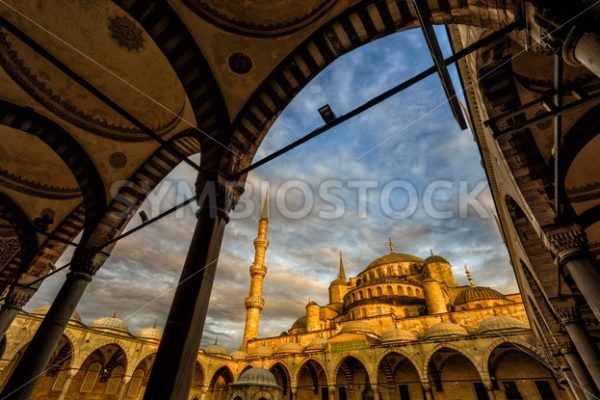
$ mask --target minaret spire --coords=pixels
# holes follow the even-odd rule
[[[245,300],[245,307],[247,311],[245,327],[242,348],[247,351],[247,342],[258,337],[258,333],[260,317],[260,313],[264,305],[264,298],[262,297],[263,281],[267,271],[265,264],[265,256],[269,243],[267,239],[269,210],[268,201],[268,190],[265,197],[259,222],[257,236],[254,242],[255,252],[254,261],[250,268],[251,281],[248,296]]]
[[[394,251],[394,245],[392,241],[391,237],[387,238],[389,239],[389,243],[390,253],[393,253]]]
[[[470,286],[473,287],[474,287],[474,283],[470,272],[467,265],[465,264],[464,266],[466,275]]]
[[[344,266],[343,262],[342,253],[340,249],[340,257],[339,266],[338,279],[341,280],[346,281],[345,267]]]

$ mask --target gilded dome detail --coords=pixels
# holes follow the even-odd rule
[[[340,333],[353,333],[364,334],[375,335],[374,330],[370,326],[365,323],[361,321],[350,321],[344,325],[340,331]]]
[[[317,338],[312,340],[306,348],[305,350],[308,351],[322,351],[326,349],[328,345],[328,340],[324,338]]]
[[[263,357],[267,357],[273,355],[274,351],[273,347],[265,345],[264,345],[257,347],[250,352],[250,355],[254,356]]]
[[[142,329],[138,332],[136,336],[140,338],[145,339],[151,340],[160,341],[161,337],[162,337],[162,333],[160,330],[155,327],[150,327],[148,328]]]

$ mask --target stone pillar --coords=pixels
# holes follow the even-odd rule
[[[583,362],[585,368],[596,386],[596,390],[600,389],[600,355],[598,349],[592,341],[585,330],[582,327],[574,307],[568,307],[560,310],[561,326],[566,332]]]
[[[424,292],[427,308],[430,314],[436,314],[445,313],[449,310],[447,310],[446,300],[442,288],[441,283],[437,281],[432,278],[428,278],[423,281]]]
[[[124,377],[123,381],[122,381],[120,389],[118,395],[117,400],[122,400],[125,396],[127,391],[128,385],[130,381],[130,377]]]
[[[298,389],[297,387],[293,387],[290,389],[291,395],[291,400],[296,400],[297,398],[297,393]]]
[[[483,384],[487,392],[488,396],[490,400],[496,400],[496,396],[495,394],[493,385],[491,381],[484,381]]]
[[[201,172],[196,183],[198,203],[200,207],[197,213],[197,223],[165,326],[164,333],[152,368],[144,398],[146,400],[178,400],[188,398],[197,353],[201,340],[215,273],[225,226],[228,221],[228,214],[243,191],[216,172],[206,173]]]
[[[431,386],[427,381],[426,383],[422,383],[423,392],[426,400],[432,400],[434,399]]]
[[[584,297],[597,319],[600,320],[600,284],[600,272],[587,249],[587,239],[583,230],[576,226],[562,227],[551,228],[547,233],[552,249],[556,256],[559,264],[563,268],[563,273],[571,277],[571,278]]]
[[[320,307],[317,303],[313,301],[309,301],[309,302],[306,306],[306,328],[308,332],[317,331],[321,329]]]
[[[328,389],[329,400],[334,400],[336,399],[335,394],[336,396],[336,390],[335,386],[329,386]]]
[[[77,371],[69,371],[62,388],[59,396],[57,400],[63,400],[66,398],[74,377]]]
[[[106,255],[93,255],[81,249],[81,253],[76,251],[73,257],[71,270],[67,275],[66,279],[45,317],[1,393],[0,398],[8,397],[12,400],[25,400],[29,399],[50,358],[62,335],[64,330],[93,275],[106,258]]]
[[[563,59],[569,64],[577,66],[582,65],[597,76],[600,77],[600,37],[597,33],[583,30],[576,26],[568,33],[563,46]]]
[[[380,393],[378,384],[372,384],[371,386],[373,393],[373,399],[376,400],[382,400],[382,398],[381,393]]]
[[[29,300],[35,292],[35,289],[19,285],[15,285],[10,290],[0,311],[0,339],[5,335],[8,329],[21,309]]]
[[[579,400],[597,400],[600,396],[586,368],[581,361],[581,359],[569,348],[562,348],[561,352],[567,364],[569,369],[565,371],[569,374],[566,377],[569,385],[575,397]]]

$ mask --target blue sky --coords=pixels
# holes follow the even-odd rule
[[[337,273],[339,250],[343,252],[348,275],[356,275],[376,258],[388,252],[388,236],[394,240],[396,251],[426,257],[431,249],[450,261],[459,282],[465,283],[463,264],[469,264],[476,284],[492,286],[504,292],[515,292],[517,288],[507,255],[493,218],[479,216],[473,209],[466,217],[436,219],[425,213],[422,201],[417,202],[417,211],[405,219],[390,218],[381,206],[382,197],[398,210],[408,204],[408,197],[403,190],[392,191],[387,198],[384,188],[390,181],[403,180],[410,183],[421,199],[428,184],[441,179],[454,187],[436,191],[433,199],[437,208],[457,213],[459,181],[473,189],[486,180],[475,142],[470,131],[460,131],[452,116],[437,76],[433,75],[409,89],[312,141],[250,173],[244,201],[255,204],[253,216],[242,218],[235,214],[227,227],[204,336],[204,344],[216,340],[232,349],[239,347],[245,313],[243,301],[247,294],[260,199],[260,182],[269,182],[271,211],[264,298],[266,302],[260,327],[262,336],[276,335],[290,327],[294,320],[302,315],[308,297],[324,305],[327,301],[327,286]],[[85,294],[78,308],[86,322],[115,312],[127,321],[132,332],[158,321],[160,327],[165,320],[194,226],[193,209],[187,209],[137,233],[120,242]],[[327,103],[340,116],[365,101],[430,66],[432,61],[420,31],[414,30],[380,39],[338,59],[314,79],[292,102],[274,124],[256,156],[257,160],[319,126],[323,123],[316,109]],[[311,189],[315,199],[313,208],[302,219],[291,219],[276,210],[278,189],[291,180],[298,180]],[[190,194],[195,173],[183,164],[171,174],[156,191],[167,194],[162,210]],[[331,210],[332,205],[319,196],[319,186],[333,178],[342,185],[332,192],[344,201],[345,211],[342,218],[327,220],[319,212]],[[29,309],[50,302],[65,277],[60,274],[46,281],[29,305]],[[281,200],[291,209],[299,209],[301,197],[298,190],[291,190]],[[365,199],[359,198],[352,182],[369,182],[377,186],[369,191]],[[484,210],[492,209],[493,203],[487,187],[477,197]],[[450,52],[443,29],[438,29],[446,55]],[[149,200],[143,207],[151,216],[158,212]],[[366,200],[366,215],[358,208],[362,200]],[[451,68],[453,78],[458,88],[456,72]],[[62,259],[68,262],[70,251]],[[135,218],[132,227],[140,222]]]

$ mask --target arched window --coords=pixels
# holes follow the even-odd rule
[[[138,396],[142,386],[144,375],[144,370],[141,369],[137,369],[133,374],[130,383],[129,388],[127,394],[127,396],[136,397]]]
[[[411,287],[408,287],[407,290],[408,296],[413,296],[413,291]]]
[[[363,293],[364,292],[360,291],[358,293],[358,300],[362,300],[363,298]]]
[[[387,294],[387,295],[391,295],[389,296],[393,295],[393,291],[392,287],[388,285],[386,288]]]
[[[362,317],[364,318],[367,317],[367,311],[364,307],[362,310],[361,308],[362,313]]]
[[[356,297],[354,293],[352,293],[351,296],[352,302],[355,302],[356,301]]]
[[[367,298],[371,298],[373,297],[372,290],[371,288],[368,288],[367,295],[368,295]]]
[[[54,382],[51,390],[54,391],[62,391],[63,388],[65,383],[68,376],[68,370],[66,369],[61,369],[56,378]],[[62,368],[65,368],[64,364]]]
[[[382,296],[383,294],[382,288],[381,287],[377,287],[376,290],[377,290],[377,294],[378,296]]]
[[[398,286],[398,294],[402,296],[404,296],[404,291],[402,286]]]
[[[421,296],[421,292],[420,289],[417,288],[416,290],[415,288],[415,292],[416,296],[420,297]]]
[[[111,375],[108,380],[106,388],[105,394],[110,395],[116,395],[118,391],[124,375],[124,367],[119,365],[113,369]]]
[[[404,310],[404,317],[409,317],[410,315],[409,311],[406,307]]]
[[[93,390],[98,380],[102,366],[98,361],[94,363],[90,364],[88,368],[81,387],[80,390],[81,393],[91,393]]]

